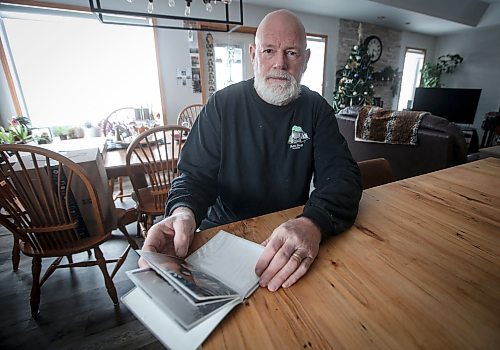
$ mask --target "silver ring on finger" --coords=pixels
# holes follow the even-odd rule
[[[296,250],[291,256],[291,259],[295,260],[299,265],[301,263],[303,259],[299,254],[299,252],[298,254]]]

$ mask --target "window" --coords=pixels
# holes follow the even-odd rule
[[[311,51],[311,53],[307,68],[302,78],[301,84],[302,84],[308,87],[312,90],[318,92],[321,96],[323,93],[324,61],[325,59],[325,38],[316,36],[307,36],[307,46]]]
[[[407,48],[406,50],[403,70],[401,86],[398,104],[398,110],[411,109],[414,96],[415,90],[420,85],[421,75],[421,71],[425,57],[425,50],[421,49]]]
[[[233,45],[215,45],[215,52],[216,80],[216,90],[220,90],[227,86],[243,80],[243,50],[241,46]]]
[[[151,28],[134,27],[102,24],[92,15],[65,16],[49,14],[45,10],[43,14],[9,13],[2,19],[14,65],[12,69],[18,77],[24,108],[34,127],[62,125],[79,126],[88,121],[96,124],[114,110],[123,107],[140,107],[147,108],[155,115],[162,112],[153,32]]]

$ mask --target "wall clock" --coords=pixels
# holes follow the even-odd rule
[[[378,36],[372,35],[373,36],[369,36],[365,39],[364,43],[367,49],[367,52],[370,57],[371,62],[373,63],[379,60],[381,56],[382,52],[382,42],[380,38]]]

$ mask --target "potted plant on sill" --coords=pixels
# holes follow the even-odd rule
[[[56,126],[52,128],[52,132],[55,137],[59,137],[60,140],[66,140],[68,139],[69,127],[65,126]]]
[[[84,137],[98,137],[100,133],[100,129],[92,124],[90,121],[86,121],[83,125],[84,135]]]
[[[435,64],[425,63],[421,71],[422,73],[422,84],[424,88],[438,88],[442,87],[441,81],[440,81],[442,73],[452,73],[456,68],[459,64],[463,62],[463,58],[457,54],[446,54],[438,57],[438,62]]]
[[[30,142],[32,139],[29,128],[29,121],[26,117],[18,116],[12,118],[9,124],[8,128],[0,127],[0,144],[26,143]]]

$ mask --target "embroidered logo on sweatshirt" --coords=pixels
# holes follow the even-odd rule
[[[300,126],[294,125],[292,127],[291,133],[288,139],[288,144],[290,145],[290,149],[298,149],[302,148],[305,142],[310,139],[306,132],[304,132]]]

